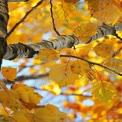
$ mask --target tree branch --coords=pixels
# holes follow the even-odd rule
[[[122,38],[118,36],[116,32],[118,31],[122,31],[122,23],[121,22],[114,25],[115,26],[108,25],[104,23],[100,26],[97,27],[97,33],[90,38],[86,43],[86,44],[89,43],[94,40],[98,39],[102,37],[104,37],[108,35],[112,35],[116,37],[121,40],[122,40]]]
[[[38,2],[35,6],[30,9],[20,21],[16,23],[12,29],[7,33],[6,38],[8,38],[15,29],[26,19],[28,15],[40,5],[41,5],[44,0],[42,0]],[[13,1],[14,1],[15,0],[13,0]],[[18,1],[19,0],[17,0],[17,1]]]
[[[36,54],[42,49],[46,49],[44,48],[51,49],[58,49],[67,48],[65,47],[69,48],[73,46],[74,44],[78,44],[79,42],[77,38],[73,35],[69,35],[65,36],[65,35],[63,36],[58,36],[57,39],[53,39],[49,41],[43,41],[35,44],[31,44],[27,45],[21,43],[13,44],[7,46],[7,51],[4,56],[4,59],[13,60],[11,59],[20,58],[30,58],[34,56]]]
[[[62,93],[59,94],[62,95],[67,96],[71,95],[76,96],[81,96],[89,98],[87,97],[93,97],[89,95],[79,94],[73,94],[75,93],[71,94],[66,94],[62,92]]]
[[[4,54],[6,53],[6,49],[7,45],[5,39],[5,37],[7,33],[7,25],[9,17],[8,12],[8,8],[7,1],[5,0],[0,0],[0,69],[1,67],[2,59]]]
[[[24,76],[20,76],[16,78],[14,82],[12,82],[8,80],[4,80],[5,83],[8,84],[14,84],[16,82],[22,82],[20,81],[35,79],[33,80],[38,79],[39,79],[43,78],[48,77],[49,73],[45,73],[47,74],[34,75]]]
[[[67,57],[79,59],[84,61],[90,64],[91,65],[96,65],[104,68],[112,72],[114,72],[114,73],[119,75],[122,76],[122,74],[112,69],[110,69],[110,68],[98,63],[93,62],[86,60],[86,59],[75,56],[69,55],[60,55],[60,57]]]
[[[60,36],[60,34],[57,30],[55,25],[55,21],[53,15],[53,7],[52,0],[50,0],[50,8],[51,16],[52,20],[53,28],[57,35]]]

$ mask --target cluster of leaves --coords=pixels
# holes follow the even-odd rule
[[[40,79],[40,74],[44,74],[48,73],[44,79],[48,80],[49,84],[41,87],[42,90],[46,90],[55,95],[62,95],[66,96],[73,95],[76,102],[64,101],[63,107],[74,110],[70,115],[69,113],[69,118],[73,120],[77,117],[77,113],[81,113],[80,114],[84,120],[88,119],[89,122],[96,121],[121,121],[122,111],[121,107],[122,107],[121,101],[122,91],[122,73],[121,75],[122,69],[122,41],[113,36],[108,36],[108,37],[95,40],[90,43],[86,44],[79,44],[72,48],[67,48],[60,50],[49,49],[45,49],[41,50],[37,56],[33,60],[33,66],[29,67],[30,75],[30,79],[34,77]],[[49,2],[50,1],[46,0],[31,13],[29,15],[16,29],[8,38],[8,42],[9,44],[18,42],[29,43],[39,42],[44,35],[48,32],[50,32],[52,37],[56,35],[52,26],[52,22],[62,35],[73,34],[82,42],[87,42],[91,37],[97,33],[97,27],[103,23],[110,24],[114,26],[117,22],[121,22],[122,8],[121,6],[122,4],[121,0],[85,0],[83,4],[80,0],[57,0],[53,1],[53,12],[54,18],[53,22],[49,12],[51,11]],[[1,86],[0,93],[1,113],[0,121],[25,122],[48,122],[61,121],[65,122],[67,118],[65,113],[59,111],[56,107],[52,105],[48,105],[42,106],[39,103],[42,98],[39,94],[35,92],[33,88],[23,85],[24,81],[24,75],[19,82],[21,82],[16,84],[17,78],[17,69],[8,67],[10,68],[3,67],[2,72],[3,76],[8,80],[7,83],[13,80],[12,84],[15,84],[8,90],[5,85],[1,80],[0,85]],[[10,16],[10,20],[8,26],[9,31],[18,21],[18,13],[21,19],[31,7],[35,6],[38,0],[31,0],[26,3],[10,3],[9,6]],[[26,64],[28,64],[30,60],[25,60],[25,62],[21,64],[19,68],[19,72],[27,68]],[[93,105],[84,105],[83,102],[87,100],[93,101]],[[66,87],[66,91],[62,91],[62,87]],[[118,35],[121,35],[121,32],[118,32]]]

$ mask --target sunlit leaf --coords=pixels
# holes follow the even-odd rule
[[[66,122],[67,121],[67,117],[65,113],[64,112],[60,112],[57,107],[56,107],[53,105],[47,104],[49,105],[44,106],[46,107],[42,107],[35,109],[34,110],[34,120],[37,122],[53,122],[57,121],[60,122],[61,121]]]
[[[26,107],[30,108],[34,106],[35,105],[36,106],[40,101],[42,97],[37,93],[33,91],[35,90],[31,88],[30,87],[23,84],[16,84],[12,86],[12,89],[18,93],[21,99],[21,101]],[[28,104],[29,105],[26,104],[27,102]]]
[[[44,49],[40,50],[36,58],[37,59],[41,60],[42,61],[48,61],[55,60],[59,58],[59,54],[58,50],[50,49]]]
[[[104,60],[103,64],[118,72],[122,72],[122,60],[114,58],[110,58],[106,60]]]
[[[85,0],[88,1],[88,7],[90,11],[92,16],[102,21],[103,22],[107,23],[108,24],[115,24],[122,14],[119,8],[113,4],[111,0],[105,1],[107,0],[101,0],[103,1],[99,0],[90,1],[92,0]]]
[[[95,35],[97,31],[97,24],[96,23],[88,22],[81,22],[79,26],[78,27],[74,29],[73,34],[74,32],[74,36],[75,34],[81,41],[86,42],[90,40],[91,36]]]
[[[71,70],[73,73],[83,75],[83,74],[88,72],[90,69],[90,67],[88,63],[84,61],[78,60],[77,61],[73,61],[68,64],[70,64]]]
[[[100,43],[94,47],[94,50],[97,55],[103,57],[111,57],[112,56],[114,52],[112,48],[109,44],[101,43]]]
[[[70,68],[70,67],[67,66],[67,64],[57,64],[53,65],[53,67],[51,69],[50,73],[49,74],[49,78],[59,84],[59,86],[66,86],[70,84],[73,84],[74,82],[78,77],[78,75],[73,73]]]
[[[97,81],[93,83],[92,91],[93,95],[102,101],[106,103],[108,103],[112,102],[112,101],[116,95],[116,90],[114,86],[109,82],[105,81]]]
[[[14,81],[16,77],[17,71],[17,69],[16,68],[6,67],[2,67],[2,74],[7,80]]]
[[[76,8],[74,4],[72,3],[65,2],[61,1],[63,2],[56,4],[55,8],[56,6],[55,10],[56,12],[56,15],[61,19],[69,20],[68,19],[68,17],[72,15],[73,17],[72,12],[73,12],[77,9]]]
[[[23,111],[17,111],[13,113],[12,116],[14,119],[15,120],[18,122],[30,122],[28,117],[25,115],[28,114]]]

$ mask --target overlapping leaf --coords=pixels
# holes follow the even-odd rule
[[[44,106],[46,107],[41,107],[34,110],[34,118],[35,122],[53,122],[57,121],[60,122],[61,121],[66,122],[67,121],[67,117],[65,113],[64,112],[60,112],[58,109],[58,108],[53,105],[47,104],[49,105]]]
[[[94,50],[97,55],[103,57],[111,57],[114,53],[113,49],[112,48],[109,44],[101,43],[100,43],[94,47]]]
[[[106,60],[102,63],[106,66],[107,66],[112,69],[118,72],[122,72],[122,60],[114,58],[110,58]]]
[[[55,10],[57,15],[60,19],[67,20],[69,16],[73,15],[72,16],[74,15],[72,14],[76,9],[75,5],[73,3],[63,2],[64,1],[61,2],[56,5],[56,9]]]
[[[75,36],[76,35],[81,41],[85,42],[89,41],[92,36],[96,34],[97,30],[97,24],[96,23],[88,22],[84,22],[80,23],[80,25],[76,28],[75,28],[73,32]]]
[[[12,88],[15,92],[19,94],[21,101],[23,105],[30,109],[36,106],[40,101],[42,97],[37,93],[33,91],[35,90],[33,89],[28,86],[21,84],[16,84],[12,86]]]
[[[72,72],[70,68],[70,66],[69,68],[67,64],[56,64],[52,66],[54,67],[51,68],[51,70],[49,74],[49,78],[54,81],[58,83],[60,87],[61,86],[62,88],[62,86],[66,86],[70,84],[73,84],[74,82],[78,77],[78,75]]]
[[[119,8],[113,4],[111,0],[106,0],[108,1],[104,0],[100,1],[102,0],[95,0],[93,1],[89,0],[85,0],[88,1],[88,6],[92,16],[102,21],[103,22],[110,24],[115,24],[119,18],[120,18],[122,14]]]

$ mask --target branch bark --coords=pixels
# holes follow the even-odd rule
[[[65,36],[58,36],[57,39],[53,39],[49,41],[43,41],[39,43],[26,45],[21,43],[13,44],[7,46],[7,50],[4,56],[4,59],[13,60],[11,59],[20,58],[30,58],[32,57],[36,54],[42,49],[46,48],[50,49],[54,48],[52,49],[60,49],[68,47],[70,48],[71,47],[75,44],[78,44],[79,42],[77,38],[73,35],[69,35]]]
[[[7,2],[6,0],[0,0],[0,68],[1,66],[2,60],[4,53],[5,55],[7,44],[5,40],[5,38],[7,34],[7,25],[9,17],[8,13],[8,9]]]
[[[117,37],[118,38],[122,40],[122,38],[118,36],[116,32],[118,31],[122,31],[122,22],[115,24],[114,26],[108,25],[104,23],[103,22],[102,26],[98,26],[97,31],[97,33],[90,38],[86,43],[86,44],[89,43],[94,40],[104,37],[108,35],[112,35]]]

